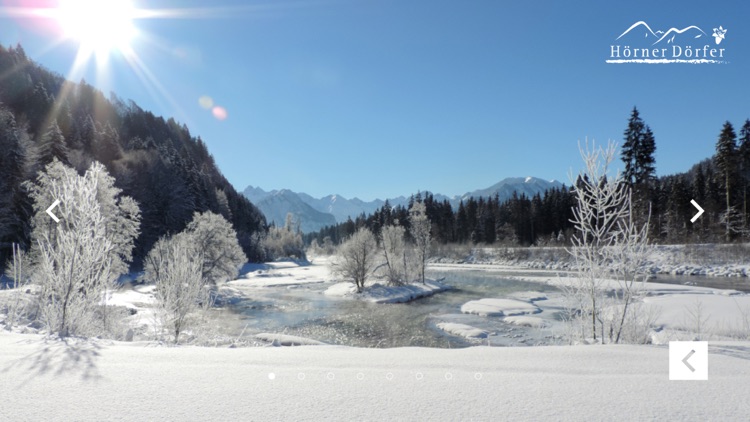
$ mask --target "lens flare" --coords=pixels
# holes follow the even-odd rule
[[[205,109],[208,110],[212,109],[214,105],[213,99],[210,97],[205,95],[200,97],[198,101],[200,106]]]
[[[228,114],[225,108],[220,106],[216,106],[212,108],[212,112],[213,116],[218,120],[222,121],[228,118]]]

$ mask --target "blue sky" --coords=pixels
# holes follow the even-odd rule
[[[739,126],[750,116],[750,35],[747,28],[750,6],[745,2],[612,2],[506,1],[386,0],[237,2],[222,0],[216,2],[180,1],[133,2],[142,9],[204,9],[166,18],[136,19],[139,34],[130,45],[158,83],[146,82],[115,52],[103,72],[91,61],[81,75],[91,84],[135,102],[158,115],[173,116],[203,138],[224,174],[240,191],[250,184],[268,189],[288,188],[318,196],[333,193],[370,200],[427,190],[452,195],[488,186],[508,176],[530,176],[566,181],[569,170],[581,167],[576,143],[585,138],[621,140],[631,108],[636,104],[657,140],[657,172],[661,175],[685,170],[713,153],[715,142],[725,119]],[[709,34],[701,39],[683,39],[682,45],[715,45],[711,29],[720,25],[728,30],[722,44],[727,64],[686,65],[605,64],[612,44],[641,42],[640,37],[614,41],[627,27],[642,19],[656,30],[697,25]],[[56,37],[54,29],[41,30],[38,22],[5,16],[0,25],[0,41],[5,45],[21,42],[28,55],[53,71],[67,76],[79,44],[67,39],[52,50],[46,48]],[[227,111],[228,117],[221,121],[199,105],[200,96],[209,96]]]

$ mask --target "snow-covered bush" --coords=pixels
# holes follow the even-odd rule
[[[308,255],[321,256],[328,256],[333,255],[336,251],[336,247],[329,236],[326,236],[321,244],[317,239],[313,239],[310,244],[307,251]]]
[[[156,284],[155,295],[159,305],[158,316],[158,322],[174,336],[174,342],[178,344],[180,334],[191,325],[194,312],[198,310],[201,305],[207,306],[209,302],[209,287],[204,285],[202,277],[204,260],[201,252],[188,233],[183,232],[174,236],[160,238],[149,253],[145,262],[145,277]]]
[[[214,284],[236,278],[239,268],[248,261],[237,239],[237,235],[230,222],[220,215],[209,212],[204,213],[195,213],[192,220],[188,225],[185,231],[191,241],[201,253],[203,258],[202,267],[202,278],[204,283]]]
[[[291,214],[289,214],[284,227],[271,226],[266,236],[262,241],[262,245],[266,255],[266,260],[274,260],[282,258],[291,258],[301,260],[306,260],[303,241],[301,232],[294,227],[298,226],[294,222]]]
[[[578,271],[577,282],[565,289],[572,309],[576,310],[578,316],[572,320],[580,325],[577,330],[581,337],[603,342],[607,339],[615,343],[627,340],[635,341],[635,338],[625,339],[623,333],[635,333],[641,331],[626,327],[628,323],[648,322],[648,318],[635,318],[631,314],[637,310],[633,305],[638,299],[648,275],[642,270],[649,257],[648,238],[648,216],[642,226],[637,225],[633,212],[631,190],[619,172],[612,180],[608,179],[608,170],[616,151],[615,143],[610,142],[606,149],[593,145],[579,148],[586,168],[577,178],[575,192],[578,205],[573,210],[575,230],[569,252],[574,259]],[[610,290],[606,289],[606,279],[616,279],[617,286]]]
[[[356,285],[358,292],[361,292],[365,286],[366,279],[370,276],[377,262],[378,249],[376,239],[370,230],[363,227],[357,231],[343,243],[338,247],[338,256],[331,263],[331,271],[342,278],[350,281]]]
[[[114,187],[114,180],[100,163],[93,163],[82,177],[76,171],[55,160],[38,177],[36,183],[28,184],[35,214],[32,220],[32,251],[34,259],[33,278],[41,287],[39,299],[40,317],[50,332],[57,332],[60,336],[77,335],[95,335],[103,332],[106,319],[106,306],[107,292],[112,290],[117,276],[126,271],[132,254],[133,242],[138,233],[140,211],[132,198],[120,196],[120,190]],[[45,211],[55,200],[61,203],[54,211],[60,221],[56,224]]]

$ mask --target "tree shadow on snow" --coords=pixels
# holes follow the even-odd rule
[[[97,380],[102,378],[95,362],[99,356],[102,346],[93,341],[78,339],[56,339],[49,338],[38,341],[33,341],[38,347],[37,351],[11,362],[0,372],[6,373],[15,367],[28,373],[28,377],[19,384],[23,386],[35,377],[48,375],[59,376],[71,373],[79,373],[82,380]]]
[[[709,345],[709,353],[713,353],[720,354],[746,360],[750,360],[750,346],[742,345],[735,345],[724,344],[720,345]]]

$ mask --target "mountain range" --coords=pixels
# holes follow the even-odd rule
[[[259,187],[248,186],[243,192],[245,196],[262,211],[269,223],[284,225],[287,214],[291,213],[300,225],[300,230],[305,233],[317,231],[324,227],[345,221],[349,218],[353,219],[360,214],[370,214],[384,205],[385,200],[364,201],[358,198],[348,199],[337,194],[316,198],[305,193],[299,193],[286,189],[266,191]],[[538,193],[542,193],[552,188],[559,188],[563,184],[555,180],[549,181],[534,177],[514,177],[505,179],[487,188],[474,190],[464,194],[450,197],[440,194],[432,194],[436,201],[448,200],[455,210],[461,201],[471,198],[498,196],[501,202],[512,197],[513,193],[522,194],[530,197]],[[400,196],[387,199],[391,206],[407,205],[410,197]]]

